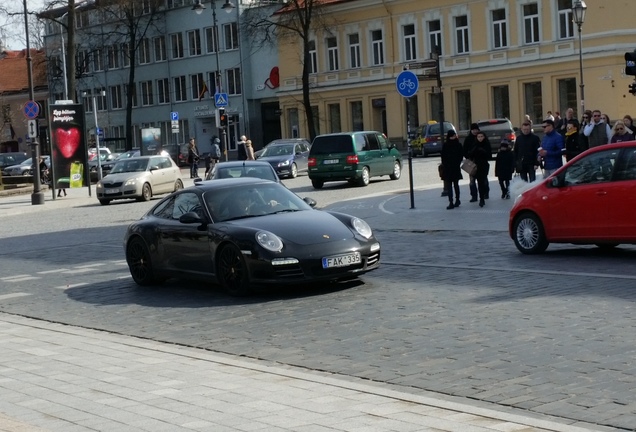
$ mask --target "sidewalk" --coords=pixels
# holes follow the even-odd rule
[[[549,431],[578,432],[610,429],[586,428],[584,424],[568,424],[563,420],[495,407],[474,401],[443,396],[428,392],[406,393],[387,385],[210,352],[202,350],[36,320],[0,313],[0,344],[2,351],[0,370],[0,431],[210,431],[524,431]]]

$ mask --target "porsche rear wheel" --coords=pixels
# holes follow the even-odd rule
[[[233,296],[244,296],[248,294],[250,290],[250,284],[247,266],[240,250],[235,245],[227,245],[220,251],[217,264],[218,280],[223,289],[229,294]]]
[[[143,240],[139,238],[134,238],[130,240],[126,249],[126,258],[132,278],[138,285],[145,286],[156,284],[161,282],[161,279],[156,277],[151,261],[149,250]]]

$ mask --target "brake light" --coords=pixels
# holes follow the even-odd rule
[[[359,160],[357,155],[348,155],[346,158],[346,163],[349,164],[358,164]]]
[[[514,142],[516,139],[516,135],[513,133],[508,133],[506,137],[507,140],[511,142]]]
[[[315,166],[317,165],[317,161],[315,157],[309,157],[308,160],[308,166]]]

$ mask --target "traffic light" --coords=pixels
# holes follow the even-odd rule
[[[629,91],[631,94],[636,96],[636,82],[633,83],[629,85],[630,90]]]
[[[219,108],[219,123],[221,128],[226,128],[228,125],[228,117],[225,111],[225,108]]]
[[[625,56],[624,56],[626,64],[625,69],[625,74],[628,75],[636,76],[636,50],[634,51],[625,53]]]

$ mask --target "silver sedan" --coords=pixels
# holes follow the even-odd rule
[[[154,195],[172,192],[183,188],[180,170],[176,163],[168,156],[157,155],[153,156],[142,156],[118,161],[113,167],[109,174],[104,177],[96,186],[98,200],[103,205],[109,204],[111,200],[135,198],[139,201],[148,201]]]

